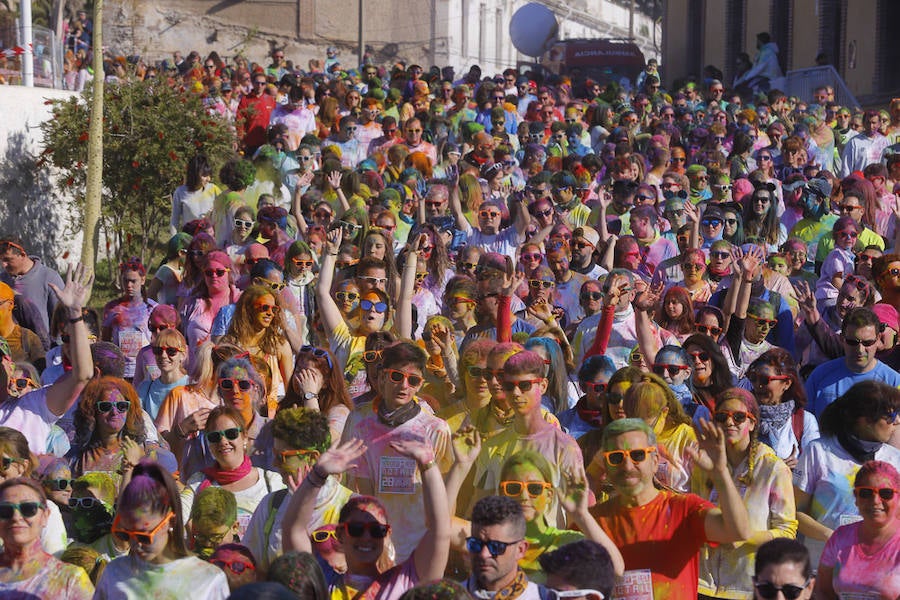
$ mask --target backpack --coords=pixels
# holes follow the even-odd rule
[[[799,454],[804,426],[804,410],[800,409],[793,412],[791,416],[791,422],[793,431],[797,440],[798,445],[797,449]]]

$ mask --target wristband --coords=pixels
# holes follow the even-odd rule
[[[68,321],[71,324],[75,324],[79,322],[83,322],[84,318],[83,314],[77,317],[73,318],[69,318]]]
[[[427,471],[431,468],[437,466],[436,461],[433,459],[431,460],[425,464],[420,466],[420,472],[424,474]]]

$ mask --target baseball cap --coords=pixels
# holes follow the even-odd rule
[[[600,235],[594,228],[587,226],[583,226],[575,229],[573,233],[573,238],[579,238],[583,239],[589,243],[595,248],[596,248],[600,240]]]

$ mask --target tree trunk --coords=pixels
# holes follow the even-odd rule
[[[93,61],[94,75],[92,85],[92,101],[90,112],[86,189],[83,238],[81,261],[90,271],[95,271],[99,244],[99,226],[102,196],[103,160],[103,117],[104,95],[104,76],[102,46],[102,34],[103,0],[95,0],[93,20]]]

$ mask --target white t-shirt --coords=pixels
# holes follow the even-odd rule
[[[471,228],[468,232],[468,238],[467,243],[471,246],[476,246],[487,252],[492,252],[514,257],[518,244],[524,241],[524,236],[521,240],[518,232],[515,227],[511,226],[502,230],[497,234],[488,235],[482,233],[479,229]]]
[[[93,600],[127,600],[199,598],[206,600],[225,600],[230,594],[228,583],[225,573],[219,568],[196,557],[187,557],[160,565],[152,564],[130,555],[114,559],[109,563],[97,584]]]
[[[808,514],[825,526],[833,530],[861,519],[853,495],[853,485],[856,474],[861,466],[840,444],[835,437],[821,437],[811,443],[801,455],[793,475],[793,482],[796,487],[812,497]],[[875,460],[885,461],[900,469],[900,450],[884,443],[875,455]],[[815,564],[818,560],[824,547],[823,542],[806,538],[805,543]]]
[[[273,471],[268,471],[256,467],[259,477],[256,483],[248,488],[234,493],[237,504],[237,508],[239,535],[242,539],[249,524],[252,514],[266,495],[272,492],[286,487],[280,474]],[[205,476],[201,471],[191,476],[181,494],[182,508],[182,513],[187,521],[191,512],[192,505],[201,484],[205,480]]]
[[[47,442],[52,426],[61,418],[51,412],[47,405],[47,388],[42,388],[31,392],[18,399],[11,398],[0,404],[0,425],[20,431],[27,439],[31,452],[38,455],[47,453]]]
[[[41,533],[41,541],[44,551],[57,557],[65,550],[68,544],[68,538],[66,529],[60,513],[59,509],[54,502],[48,500],[47,505],[49,513],[47,523]]]

